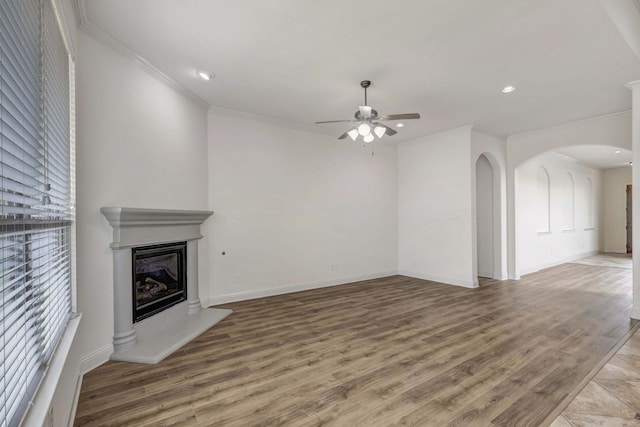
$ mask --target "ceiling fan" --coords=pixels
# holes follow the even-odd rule
[[[320,124],[346,122],[360,123],[338,137],[338,139],[343,139],[349,136],[355,141],[359,135],[363,137],[364,142],[372,142],[376,136],[380,138],[386,134],[390,136],[394,135],[398,132],[380,121],[419,119],[420,113],[396,114],[383,116],[379,116],[377,110],[373,109],[367,105],[367,90],[371,85],[371,81],[367,80],[363,80],[360,84],[364,91],[364,106],[359,106],[354,115],[354,119],[346,120],[318,121],[314,124]]]

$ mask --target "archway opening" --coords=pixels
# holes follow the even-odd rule
[[[496,195],[494,189],[494,172],[491,163],[484,154],[480,155],[476,163],[476,215],[477,273],[478,277],[490,278],[494,278],[496,275],[494,271],[495,263],[495,250],[496,246],[495,231],[496,206],[495,199]]]
[[[624,253],[625,221],[625,184],[631,181],[631,169],[628,164],[631,153],[627,150],[612,146],[579,146],[552,150],[537,155],[515,167],[514,180],[515,256],[517,277],[552,266],[592,256],[602,252]]]

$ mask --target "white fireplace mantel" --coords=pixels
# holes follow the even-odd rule
[[[113,228],[113,242],[110,246],[114,248],[121,248],[164,243],[174,241],[188,241],[202,238],[200,231],[200,226],[208,217],[212,215],[214,211],[173,210],[118,207],[104,207],[100,210]]]
[[[157,363],[182,346],[229,315],[231,310],[210,308],[202,309],[198,293],[198,240],[202,238],[199,227],[213,212],[207,211],[152,209],[118,207],[102,207],[101,211],[113,229],[113,242],[109,245],[113,250],[114,286],[114,352],[110,359],[123,361],[143,363]],[[133,297],[132,248],[180,241],[187,242],[187,300],[157,314],[134,324],[133,319]]]

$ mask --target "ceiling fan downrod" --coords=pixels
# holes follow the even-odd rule
[[[367,88],[370,87],[371,83],[372,82],[368,80],[364,80],[360,82],[362,88],[364,88],[364,92],[365,100],[364,105],[367,106]]]

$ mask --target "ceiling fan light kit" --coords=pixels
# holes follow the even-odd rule
[[[373,142],[376,138],[381,139],[385,134],[391,136],[395,135],[398,132],[386,125],[380,122],[383,121],[416,119],[420,118],[420,113],[398,114],[383,116],[379,116],[377,111],[367,104],[367,88],[371,86],[371,81],[367,80],[363,80],[360,84],[364,91],[364,105],[358,107],[358,111],[355,112],[353,120],[337,120],[316,122],[316,124],[320,124],[344,122],[352,122],[359,123],[338,137],[338,139],[343,139],[348,136],[354,141],[358,140],[358,136],[362,137],[365,143]]]

